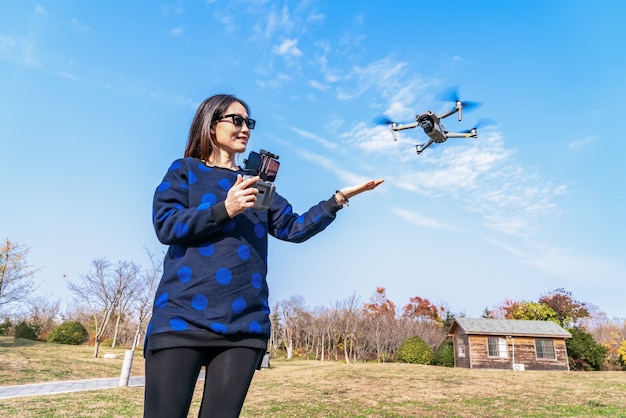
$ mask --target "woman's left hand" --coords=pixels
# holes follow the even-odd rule
[[[363,192],[375,189],[377,187],[384,182],[384,179],[380,179],[376,180],[370,180],[363,183],[359,185],[346,187],[339,190],[347,199],[349,199]]]

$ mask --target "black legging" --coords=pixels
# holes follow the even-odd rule
[[[144,418],[187,418],[196,382],[202,366],[206,364],[206,371],[203,396],[199,414],[200,418],[217,417],[238,417],[242,407],[251,381],[264,350],[241,347],[218,348],[180,348],[164,349],[152,352],[146,352],[145,379]]]

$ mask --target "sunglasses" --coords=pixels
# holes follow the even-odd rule
[[[227,118],[232,118],[232,122],[236,127],[240,127],[242,126],[244,122],[250,130],[254,129],[256,124],[256,122],[254,119],[246,118],[236,114],[228,114],[214,120],[219,121],[223,120]]]

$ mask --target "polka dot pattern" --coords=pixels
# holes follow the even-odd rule
[[[232,280],[232,274],[230,270],[226,268],[221,268],[216,272],[215,277],[217,283],[224,286],[229,284]]]
[[[200,311],[205,310],[208,306],[208,298],[202,294],[196,294],[196,295],[192,297],[192,299],[191,303],[193,308]]]
[[[191,280],[192,276],[192,272],[191,268],[187,266],[182,266],[177,272],[177,276],[180,281],[184,283],[185,283]]]
[[[301,241],[322,230],[334,219],[321,204],[302,215],[294,214],[290,205],[281,197],[276,194],[272,209],[266,211],[250,210],[224,222],[218,222],[214,212],[225,208],[217,204],[226,200],[227,193],[236,181],[236,172],[207,166],[193,158],[183,158],[173,163],[155,192],[153,219],[159,239],[170,246],[165,258],[163,277],[156,294],[153,313],[149,328],[149,335],[170,332],[208,330],[221,335],[243,334],[269,336],[270,325],[269,318],[268,288],[265,276],[267,269],[267,237],[270,232],[280,238],[289,241]]]

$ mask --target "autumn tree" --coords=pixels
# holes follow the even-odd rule
[[[385,288],[378,287],[368,303],[364,303],[364,312],[366,331],[366,339],[375,351],[378,362],[384,362],[390,358],[394,348],[395,342],[394,337],[396,325],[396,308],[394,303],[387,298]]]
[[[623,370],[626,370],[626,340],[623,340],[618,350],[618,360],[622,366]]]
[[[27,259],[30,249],[24,245],[16,242],[12,242],[7,238],[0,244],[0,310],[8,308],[12,304],[18,301],[26,299],[31,294],[34,289],[33,278],[36,271],[27,263]]]
[[[541,296],[538,302],[548,306],[555,312],[555,320],[563,327],[571,327],[577,324],[578,321],[589,316],[589,311],[585,303],[574,300],[571,293],[562,288],[559,288],[549,293]]]
[[[541,320],[546,321],[551,320],[556,322],[556,313],[552,308],[545,304],[529,301],[514,301],[506,298],[505,300],[501,305],[496,307],[491,313],[495,318],[521,320]]]
[[[440,309],[434,304],[427,299],[416,296],[411,298],[408,304],[403,307],[403,312],[402,317],[408,319],[419,321],[432,321],[438,323],[442,321]]]
[[[402,323],[400,326],[406,333],[404,339],[417,335],[430,346],[432,350],[436,350],[446,338],[448,330],[444,330],[442,316],[445,312],[445,308],[437,306],[425,298],[415,296],[410,299],[408,304],[403,307],[403,313],[401,317]]]

